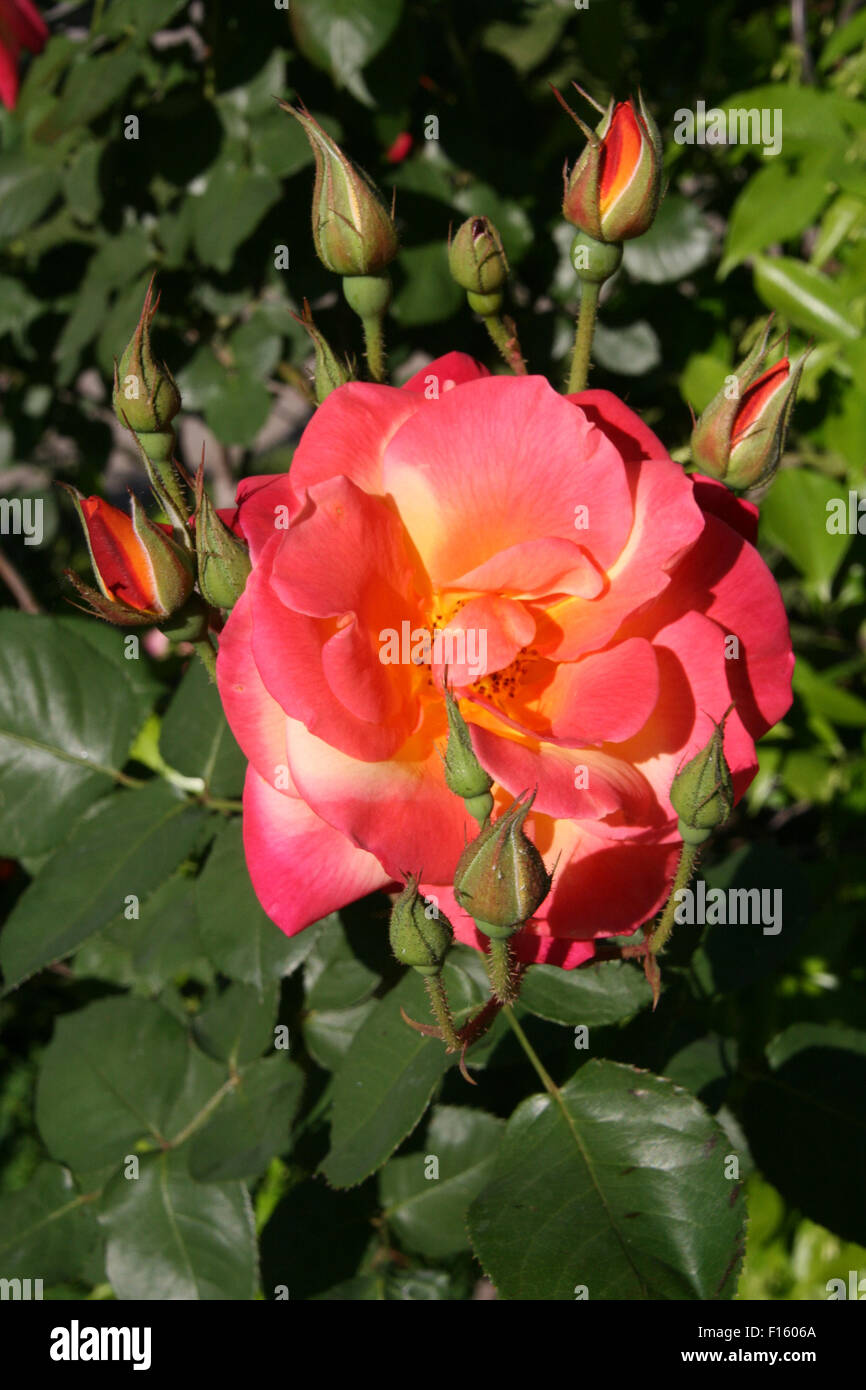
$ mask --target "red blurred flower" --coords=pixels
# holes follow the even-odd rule
[[[385,157],[389,163],[398,163],[405,159],[411,151],[414,143],[412,135],[405,130],[399,134],[386,152]]]
[[[50,32],[31,0],[0,0],[0,99],[8,109],[14,109],[17,100],[19,81],[17,66],[22,47],[34,53],[41,53]]]

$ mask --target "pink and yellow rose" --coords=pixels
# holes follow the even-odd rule
[[[447,670],[480,761],[495,780],[496,815],[526,788],[538,789],[526,827],[554,873],[553,887],[536,917],[512,940],[517,957],[574,967],[593,955],[596,938],[637,930],[664,902],[680,846],[668,790],[678,766],[706,743],[713,724],[734,701],[724,740],[737,798],[756,772],[755,741],[788,710],[793,656],[780,594],[755,545],[757,510],[711,480],[687,477],[641,420],[612,394],[598,389],[563,398],[541,377],[493,377],[470,358],[454,352],[430,365],[400,388],[355,382],[332,392],[307,426],[288,474],[247,479],[239,487],[237,525],[251,547],[252,573],[221,637],[217,668],[220,693],[233,730],[249,762],[244,798],[244,838],[251,879],[265,911],[289,935],[360,896],[418,873],[465,942],[484,950],[471,918],[456,905],[451,886],[455,865],[477,826],[445,784],[441,759],[447,730],[441,659],[383,660],[384,633],[439,631],[454,638],[482,633],[483,659]]]

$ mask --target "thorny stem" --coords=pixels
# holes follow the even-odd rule
[[[216,653],[210,637],[206,636],[203,640],[192,643],[193,647],[206,669],[212,684],[216,682]]]
[[[687,886],[696,867],[701,846],[690,845],[684,842],[677,872],[661,917],[649,941],[647,949],[649,954],[656,955],[662,950],[671,934],[674,924],[676,907],[679,905],[676,899],[677,892]]]
[[[581,297],[568,386],[568,394],[586,390],[591,350],[601,284],[590,281],[583,281],[581,285]]]
[[[441,1030],[443,1039],[447,1043],[447,1051],[460,1051],[462,1046],[461,1042],[456,1032],[444,984],[440,974],[433,976],[426,976],[424,981],[433,1014]]]
[[[497,314],[483,315],[483,321],[492,340],[508,366],[518,375],[526,375],[527,369],[521,351],[513,321]]]
[[[369,315],[362,318],[362,323],[365,341],[365,354],[372,379],[377,382],[384,382],[386,378],[386,357],[384,345],[384,315]]]

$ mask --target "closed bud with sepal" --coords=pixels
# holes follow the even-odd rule
[[[417,876],[408,874],[405,886],[392,907],[389,930],[391,948],[398,961],[417,970],[422,975],[431,976],[439,973],[453,938],[453,929],[447,917],[436,908],[432,908],[419,893]]]
[[[677,832],[688,845],[700,845],[709,838],[712,831],[728,819],[734,804],[734,791],[731,772],[724,754],[724,731],[726,722],[733,708],[732,703],[718,724],[714,723],[713,732],[705,747],[680,769],[674,777],[670,793],[671,803],[678,816]]]
[[[458,862],[454,883],[455,897],[462,908],[472,915],[480,931],[493,939],[506,939],[535,913],[549,892],[552,879],[537,848],[524,832],[523,825],[531,809],[535,794],[523,793],[500,818],[486,824],[477,838],[466,846]]]

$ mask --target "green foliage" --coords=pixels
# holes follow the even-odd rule
[[[221,0],[197,19],[177,0],[109,0],[55,19],[43,54],[23,60],[19,105],[0,114],[0,491],[44,504],[43,538],[0,537],[0,969],[0,1274],[45,1280],[47,1296],[179,1299],[471,1300],[485,1275],[502,1299],[572,1301],[584,1285],[591,1300],[817,1299],[866,1260],[863,1185],[864,984],[862,823],[866,805],[866,510],[856,513],[866,458],[866,19],[816,6],[807,23],[810,65],[777,6],[717,6],[660,18],[658,6],[517,2],[490,8],[388,0],[293,0],[289,9]],[[708,887],[781,889],[785,915],[779,934],[679,925],[666,955],[660,1004],[634,961],[529,968],[519,1002],[463,1060],[405,1022],[430,1020],[424,981],[396,966],[387,947],[387,901],[375,895],[287,939],[261,910],[245,866],[240,808],[246,766],[202,665],[69,612],[65,568],[90,578],[73,510],[56,502],[55,479],[121,503],[142,472],[108,409],[113,361],[130,337],[152,272],[162,293],[154,345],[177,377],[189,426],[180,455],[193,470],[207,428],[205,464],[219,505],[230,507],[237,478],[286,469],[309,409],[310,340],[295,318],[306,297],[336,354],[362,360],[357,322],[312,252],[312,157],[302,132],[273,99],[301,100],[395,202],[400,241],[387,337],[395,369],[459,347],[502,370],[447,269],[448,226],[484,214],[498,226],[512,270],[510,305],[530,370],[562,380],[578,302],[569,228],[560,222],[561,170],[583,143],[549,93],[575,79],[603,101],[641,86],[666,138],[667,193],[652,231],[630,243],[602,297],[590,385],[623,394],[685,465],[691,422],[754,343],[769,310],[792,358],[812,345],[780,472],[760,503],[760,548],[783,590],[797,654],[794,707],[761,747],[758,777],[701,864]],[[672,140],[675,110],[708,107],[782,111],[780,152]],[[444,969],[458,1024],[486,997],[480,956],[458,946]],[[830,529],[827,510],[854,493],[854,528]],[[386,155],[404,131],[414,145],[397,164]],[[548,1074],[542,1093],[517,1030]]]

